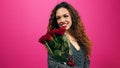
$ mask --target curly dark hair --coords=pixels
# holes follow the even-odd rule
[[[82,49],[83,47],[83,49],[85,53],[86,58],[89,58],[91,51],[92,44],[85,31],[85,29],[82,22],[80,17],[78,13],[71,5],[66,2],[62,2],[57,5],[56,6],[52,11],[52,13],[49,20],[48,30],[46,31],[49,31],[56,28],[59,28],[58,23],[57,25],[56,12],[57,10],[62,7],[67,9],[69,12],[71,16],[72,20],[72,25],[68,31],[70,34],[71,35],[77,40],[77,42]]]

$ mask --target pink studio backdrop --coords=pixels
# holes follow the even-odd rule
[[[62,0],[1,0],[0,3],[0,68],[47,68],[47,52],[45,46],[41,45],[38,41],[39,37],[44,34],[45,34],[50,14],[55,5],[62,1],[64,1]],[[119,55],[120,49],[120,40],[119,42],[120,36],[120,25],[119,27],[120,19],[120,1],[118,0],[64,0],[72,4],[78,11],[80,14],[84,23],[87,33],[92,41],[94,45],[93,45],[91,57],[91,68],[120,68],[120,53]]]

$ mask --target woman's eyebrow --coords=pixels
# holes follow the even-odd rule
[[[65,13],[64,15],[67,14],[65,15],[69,15],[69,13]]]
[[[66,14],[62,14],[65,15],[69,15],[69,13],[64,13]],[[58,17],[63,16],[61,15],[57,15],[59,16],[55,16]]]

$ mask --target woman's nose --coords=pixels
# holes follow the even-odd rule
[[[63,16],[60,20],[60,22],[65,22],[65,18]]]

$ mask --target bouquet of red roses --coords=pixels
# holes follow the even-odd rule
[[[62,63],[67,62],[68,65],[73,66],[74,66],[74,63],[68,58],[69,56],[69,45],[67,41],[66,36],[64,34],[66,30],[65,27],[61,27],[61,28],[54,29],[48,32],[39,39],[39,43],[40,41],[41,43],[46,45],[47,48],[49,53],[54,57],[55,57],[61,61]]]

